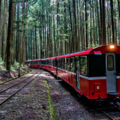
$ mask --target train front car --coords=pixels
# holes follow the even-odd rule
[[[70,54],[68,55],[57,57],[57,66],[58,76],[74,88],[79,94],[84,96],[88,98],[89,100],[93,100],[94,102],[100,106],[102,102],[103,103],[107,103],[104,101],[111,101],[119,105],[120,101],[119,96],[120,98],[120,46],[114,45],[104,45],[106,46],[102,46],[94,48],[89,49],[75,53]]]
[[[114,45],[106,45],[104,46],[98,47],[91,50],[88,56],[88,77],[85,77],[88,79],[89,83],[89,99],[97,99],[96,103],[97,102],[101,104],[102,101],[110,101],[114,102],[114,103],[119,105],[120,103],[119,104],[120,98],[119,100],[120,94],[120,46]]]

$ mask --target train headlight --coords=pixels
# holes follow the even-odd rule
[[[110,45],[110,48],[113,49],[114,49],[115,46],[114,45]]]
[[[97,86],[97,90],[101,89],[100,88],[100,86]]]
[[[94,88],[95,92],[100,92],[101,90],[101,83],[94,83]]]

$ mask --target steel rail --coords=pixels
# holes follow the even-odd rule
[[[105,115],[111,120],[116,120],[109,115],[109,114],[104,111],[101,112],[105,114],[103,115]]]
[[[0,91],[0,94],[13,87],[19,84],[20,84],[26,80],[32,77],[34,75],[29,76],[28,78],[26,78],[18,83],[16,83],[13,85],[9,86],[9,87],[4,89]]]
[[[16,79],[19,79],[19,77],[16,77],[12,78],[0,83],[0,85],[3,85],[7,83],[11,82]],[[32,72],[32,70],[30,70],[30,71],[26,73],[21,75],[21,79],[22,78],[26,75]]]
[[[35,78],[33,78],[25,84],[12,94],[10,95],[8,95],[8,97],[2,101],[0,102],[0,106],[1,105],[7,101],[11,98],[22,89],[29,84],[35,79],[36,79],[36,77],[40,75],[37,74],[36,76],[36,74],[31,77],[34,77],[35,75]],[[24,80],[24,82],[25,82],[25,81]]]

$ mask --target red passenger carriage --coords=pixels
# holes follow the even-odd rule
[[[74,88],[79,94],[84,96],[92,100],[105,100],[107,99],[112,100],[117,98],[119,101],[118,97],[120,97],[120,46],[114,45],[106,45],[94,48],[93,48],[78,52],[62,56],[58,56],[53,58],[43,59],[39,60],[42,61],[46,61],[43,66],[42,62],[40,63],[42,67],[41,68],[45,69],[52,72],[52,73],[66,82]]]

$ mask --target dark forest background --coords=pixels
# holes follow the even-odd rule
[[[19,62],[20,66],[23,66],[25,60],[37,59],[51,57],[70,53],[101,45],[109,44],[113,44],[120,45],[120,0],[0,0],[0,57],[0,61],[4,61],[7,70],[11,70],[11,65],[13,65],[17,62]]]

